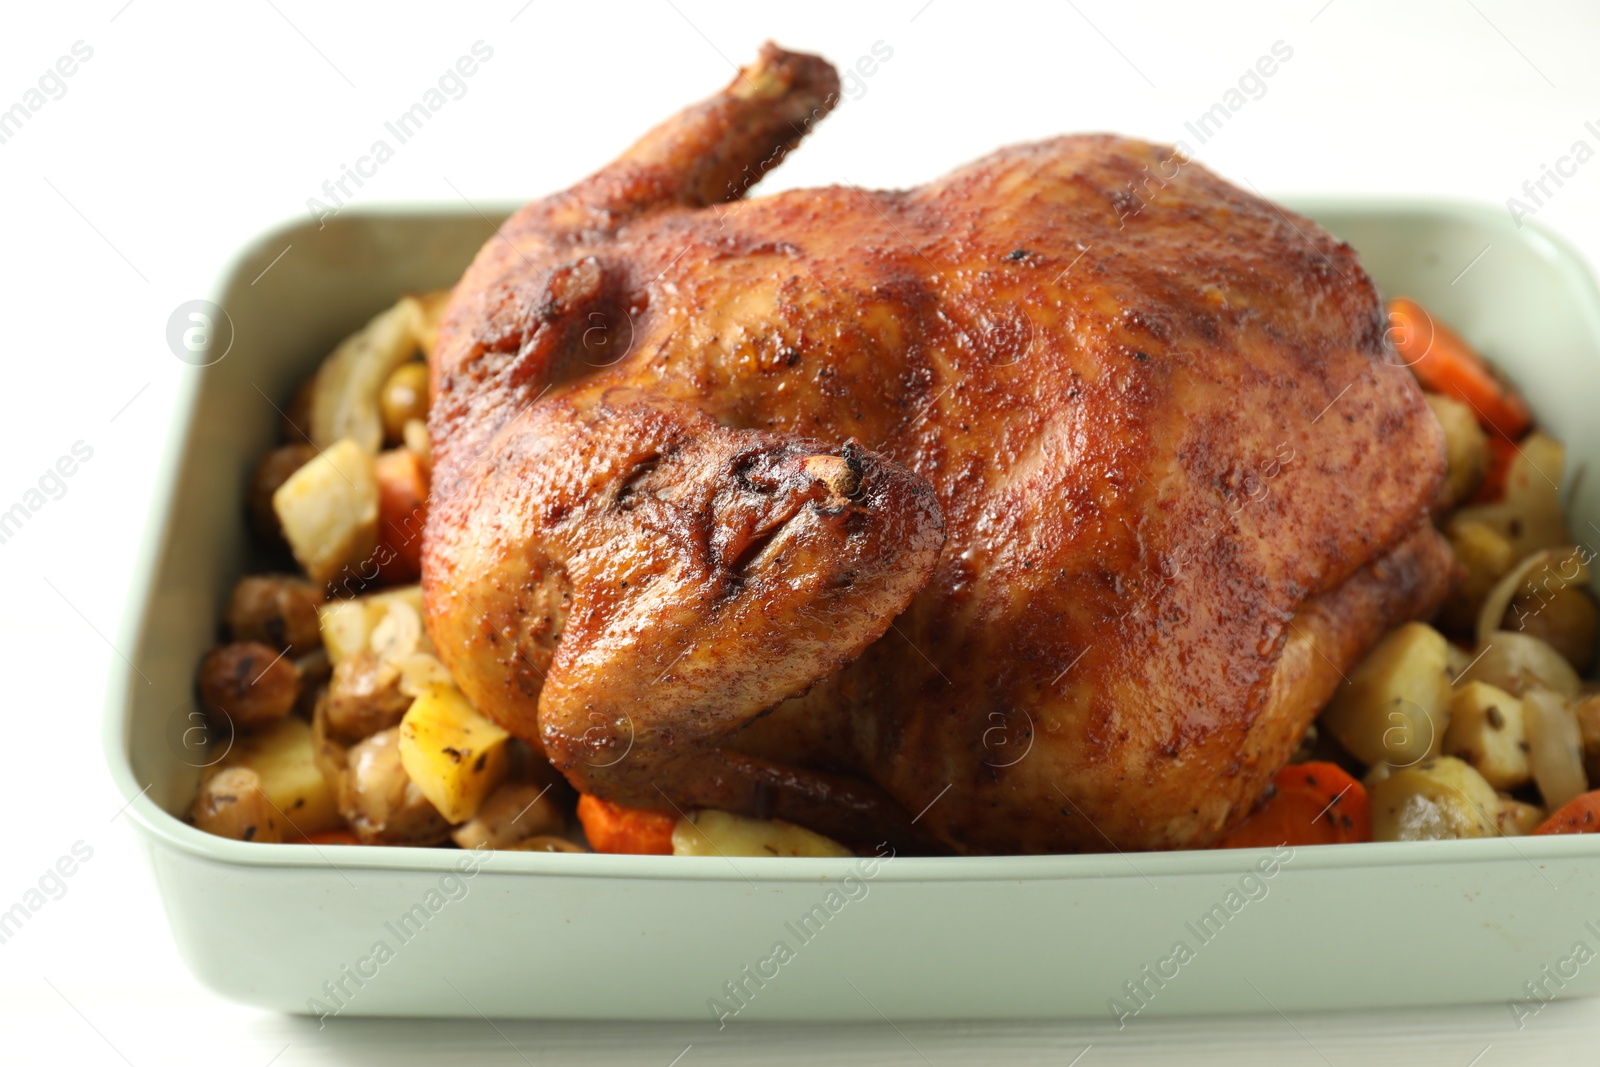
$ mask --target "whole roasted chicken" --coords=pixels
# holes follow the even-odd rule
[[[484,247],[457,287],[431,361],[435,468],[423,561],[428,628],[455,678],[481,710],[540,749],[585,794],[665,812],[710,808],[793,821],[851,844],[981,853],[1205,847],[1248,812],[1349,668],[1390,627],[1433,610],[1451,578],[1452,556],[1426,519],[1445,470],[1442,433],[1386,339],[1381,301],[1348,245],[1163,147],[1110,136],[1072,136],[1005,149],[918,189],[886,193],[847,185],[744,198],[836,102],[839,81],[826,61],[769,46],[721,93],[665,122],[598,174],[517,212]]]

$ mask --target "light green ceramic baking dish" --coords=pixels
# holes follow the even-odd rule
[[[442,850],[253,845],[204,835],[178,820],[198,775],[173,739],[189,721],[192,673],[244,556],[240,490],[257,456],[273,442],[280,402],[336,341],[405,291],[449,285],[505,212],[406,207],[288,225],[256,242],[227,270],[213,296],[233,320],[233,349],[214,366],[195,370],[182,394],[121,642],[133,661],[115,666],[105,735],[109,763],[148,850],[182,956],[206,984],[237,1000],[295,1013],[702,1019],[710,1031],[759,1019],[1112,1016],[1131,1026],[1156,1015],[1506,1001],[1508,1025],[1544,998],[1600,991],[1600,848],[1600,836],[1309,847],[1284,853],[1216,852],[993,858],[896,858],[865,868],[846,860],[684,858],[501,853],[459,869],[471,854]],[[1384,291],[1418,296],[1515,375],[1544,423],[1569,444],[1571,511],[1577,536],[1600,545],[1600,486],[1586,469],[1600,453],[1600,299],[1580,259],[1549,235],[1485,207],[1324,199],[1293,204],[1354,245]]]

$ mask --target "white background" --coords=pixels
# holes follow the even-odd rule
[[[617,5],[545,2],[338,7],[301,0],[215,4],[107,0],[87,5],[12,5],[0,41],[0,109],[11,104],[80,39],[94,54],[0,152],[0,304],[4,309],[0,509],[15,502],[78,440],[95,454],[0,554],[0,641],[10,687],[4,710],[0,908],[11,905],[77,839],[95,850],[67,888],[0,950],[0,1060],[33,1063],[428,1063],[460,1051],[505,1064],[573,1060],[667,1065],[689,1039],[667,1026],[337,1020],[329,1029],[224,1003],[200,988],[178,962],[156,892],[108,782],[97,742],[105,675],[127,594],[133,550],[185,367],[166,348],[165,322],[176,304],[204,295],[231,251],[271,224],[295,215],[478,39],[495,51],[467,88],[357,193],[358,202],[529,197],[559,188],[594,168],[667,113],[720,87],[766,37],[849,64],[881,40],[894,54],[778,173],[771,188],[844,181],[872,187],[917,183],[1004,143],[1068,131],[1110,130],[1188,144],[1205,164],[1266,191],[1429,195],[1502,204],[1581,138],[1600,148],[1600,6],[1583,3],[1315,0],[1253,5],[961,4],[953,0],[794,4],[768,11],[683,0]],[[839,1060],[909,1063],[996,1059],[1056,1064],[1129,1062],[1592,1063],[1600,1058],[1600,1003],[1553,1005],[1519,1034],[1504,1005],[1448,1010],[1142,1024],[1120,1035],[1099,1023],[747,1029],[717,1046],[692,1048],[680,1063]],[[1536,215],[1600,263],[1600,159],[1579,170]],[[1212,141],[1201,146],[1184,130],[1280,39],[1294,55]]]

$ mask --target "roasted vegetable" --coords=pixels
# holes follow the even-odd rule
[[[379,403],[385,442],[392,445],[402,443],[404,439],[404,428],[407,422],[413,420],[426,421],[429,407],[428,365],[421,362],[409,362],[400,365],[391,372],[381,388]]]
[[[1524,707],[1529,748],[1528,757],[1530,770],[1547,808],[1556,810],[1589,788],[1584,769],[1581,729],[1574,713],[1562,696],[1544,689],[1533,689],[1524,694]]]
[[[1563,656],[1579,675],[1587,674],[1595,664],[1597,645],[1600,640],[1600,614],[1592,597],[1586,590],[1568,585],[1548,593],[1531,594],[1514,599],[1506,615],[1505,628],[1543,640]]]
[[[405,652],[399,646],[406,635],[416,634],[415,651],[432,651],[422,627],[422,598],[420,586],[414,585],[364,596],[330,601],[322,606],[319,614],[323,644],[335,665],[345,657],[364,649],[370,649],[374,630],[391,615],[399,616],[392,625],[393,636],[385,640],[385,650],[392,658]],[[397,608],[408,609],[409,615]]]
[[[401,448],[381,453],[374,465],[379,497],[378,545],[375,554],[380,581],[392,584],[416,582],[421,572],[421,548],[428,490],[427,474],[417,456],[410,449]]]
[[[244,577],[235,587],[226,610],[225,620],[233,641],[255,641],[301,657],[321,647],[319,609],[323,599],[320,589],[311,583],[291,576],[269,575]]]
[[[1519,697],[1534,687],[1549,689],[1567,697],[1577,696],[1580,680],[1568,662],[1554,649],[1543,641],[1525,634],[1501,631],[1492,635],[1486,645],[1480,647],[1471,666],[1458,677],[1457,684],[1480,679]]]
[[[1223,848],[1271,847],[1286,844],[1291,846],[1371,840],[1371,811],[1366,789],[1335,763],[1309,762],[1286,766],[1274,779],[1272,792],[1263,805],[1232,829],[1217,846]]]
[[[437,343],[438,332],[452,295],[452,289],[446,288],[414,294],[408,298],[415,302],[417,315],[415,324],[419,350],[424,359],[430,356]]]
[[[300,694],[300,681],[297,668],[282,650],[254,642],[236,642],[213,649],[203,660],[198,670],[197,685],[200,706],[213,723],[221,727],[224,723],[245,730],[266,726],[291,713]]]
[[[1458,560],[1466,571],[1462,580],[1453,587],[1440,609],[1438,617],[1440,627],[1452,634],[1474,640],[1478,619],[1485,600],[1501,579],[1517,565],[1517,552],[1510,539],[1489,523],[1456,517],[1446,525],[1445,534]]]
[[[1487,472],[1472,499],[1473,504],[1488,504],[1500,502],[1504,497],[1512,460],[1516,458],[1518,451],[1515,442],[1497,435],[1489,435],[1488,440],[1489,463]]]
[[[1371,797],[1374,841],[1387,841],[1487,837],[1498,836],[1497,812],[1501,801],[1487,781],[1467,763],[1453,757],[1441,756],[1395,770],[1372,787]]]
[[[404,428],[403,439],[406,448],[414,454],[425,471],[431,471],[432,461],[432,447],[426,424],[423,420],[414,419],[408,421]]]
[[[273,505],[294,556],[314,582],[324,585],[342,577],[348,584],[377,577],[375,566],[367,567],[376,544],[379,500],[372,457],[350,438],[333,444],[294,473],[273,495]]]
[[[1587,833],[1600,832],[1600,790],[1583,793],[1569,801],[1531,832],[1536,835]]]
[[[1478,521],[1488,523],[1509,540],[1518,560],[1540,550],[1570,544],[1571,540],[1559,495],[1564,469],[1564,449],[1561,443],[1539,432],[1534,432],[1515,444],[1506,474],[1503,498],[1498,502],[1462,508],[1456,513],[1455,522]]]
[[[1404,766],[1438,752],[1446,726],[1451,685],[1449,645],[1441,634],[1422,623],[1409,623],[1389,633],[1352,672],[1322,714],[1320,722],[1353,756],[1365,763]]]
[[[230,767],[212,776],[204,782],[191,807],[191,818],[199,829],[220,836],[246,841],[277,842],[283,839],[277,813],[264,791],[258,773],[245,767]]]
[[[1584,755],[1584,763],[1587,779],[1592,782],[1600,782],[1600,693],[1588,693],[1570,705],[1574,717],[1579,726]]]
[[[451,827],[408,775],[401,759],[399,729],[393,728],[373,735],[348,750],[346,767],[339,777],[339,806],[350,826],[364,843],[421,846],[438,844],[448,839]]]
[[[1518,438],[1532,422],[1528,407],[1516,390],[1501,378],[1459,335],[1413,300],[1399,297],[1389,304],[1391,327],[1389,334],[1402,360],[1409,366],[1419,382],[1428,389],[1459,400],[1476,413],[1484,427],[1510,439]]]
[[[1502,796],[1496,813],[1498,830],[1501,836],[1519,836],[1532,834],[1546,818],[1545,809],[1537,805]]]
[[[505,775],[509,733],[475,710],[461,691],[453,686],[437,686],[420,693],[405,714],[398,729],[401,760],[411,780],[449,822],[456,825],[472,818],[488,793]]]
[[[1486,436],[1471,408],[1459,401],[1436,393],[1430,393],[1425,398],[1444,431],[1447,456],[1446,502],[1448,506],[1458,505],[1470,499],[1487,473],[1490,455]]]
[[[369,454],[376,454],[383,442],[383,423],[380,408],[380,393],[392,373],[420,352],[421,307],[415,297],[406,297],[370,320],[365,327],[345,339],[322,363],[312,383],[309,401],[309,433],[313,444],[325,449],[347,438]]]
[[[308,653],[295,657],[293,661],[300,676],[301,686],[301,696],[296,705],[296,713],[305,718],[309,718],[311,709],[317,696],[324,691],[331,676],[332,664],[324,649],[319,646]]]
[[[1448,728],[1443,739],[1442,752],[1469,762],[1495,789],[1512,790],[1529,781],[1528,745],[1521,699],[1482,681],[1471,681],[1458,688],[1451,700]]]
[[[1525,557],[1498,580],[1483,601],[1476,623],[1476,637],[1481,646],[1497,631],[1529,632],[1530,621],[1560,593],[1577,591],[1589,584],[1588,550],[1574,545],[1540,550]]]
[[[541,784],[533,781],[505,781],[485,798],[474,816],[453,831],[452,838],[461,848],[487,847],[497,849],[515,848],[532,838],[559,834],[565,827],[565,816],[550,783]]]
[[[676,816],[652,811],[624,807],[584,794],[577,802],[576,813],[582,825],[589,844],[596,852],[634,854],[672,854],[674,850],[674,827],[677,821]]]
[[[363,649],[341,660],[334,668],[327,695],[326,719],[329,737],[346,744],[355,743],[375,733],[398,725],[413,699],[400,689],[401,671],[395,664],[380,659],[370,649]]]
[[[759,820],[712,810],[703,810],[677,821],[671,832],[672,853],[679,856],[804,857],[848,857],[854,854],[838,842],[793,824],[778,820]]]
[[[317,449],[306,442],[281,446],[267,453],[256,467],[247,491],[246,507],[252,531],[262,544],[268,546],[286,546],[281,525],[273,505],[273,495],[296,471],[316,457]]]
[[[237,767],[247,768],[258,776],[261,789],[273,806],[284,835],[302,836],[342,827],[333,788],[318,766],[311,727],[302,719],[289,717],[262,731],[238,736],[227,754],[217,765],[220,770]]]

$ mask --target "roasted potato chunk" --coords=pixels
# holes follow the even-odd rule
[[[1494,788],[1509,791],[1529,781],[1528,746],[1521,700],[1498,688],[1480,681],[1471,681],[1456,691],[1450,705],[1450,723],[1443,740],[1442,752],[1469,762]]]
[[[1485,522],[1510,541],[1515,559],[1521,559],[1536,551],[1572,543],[1559,495],[1565,468],[1565,449],[1560,442],[1535,430],[1521,440],[1507,470],[1504,499],[1496,503],[1463,508],[1457,513],[1456,522]]]
[[[565,828],[565,816],[551,786],[529,781],[507,781],[499,785],[484,799],[474,816],[455,829],[451,838],[462,848],[486,847],[496,849],[511,849],[541,835],[559,835]]]
[[[286,547],[281,524],[273,505],[273,495],[295,472],[316,457],[318,451],[309,444],[288,444],[273,450],[265,455],[257,466],[247,490],[246,507],[252,531],[263,546]]]
[[[200,829],[216,835],[245,841],[278,842],[282,841],[282,831],[275,808],[264,791],[258,773],[246,767],[230,767],[214,775],[204,782],[192,805],[191,816],[195,825]]]
[[[429,407],[429,386],[427,364],[420,362],[404,363],[390,373],[381,390],[379,401],[386,444],[403,444],[405,424],[412,420],[426,421]]]
[[[1374,841],[1387,841],[1490,837],[1499,835],[1497,814],[1501,800],[1486,780],[1468,764],[1453,757],[1443,756],[1425,760],[1414,766],[1397,769],[1373,786],[1371,797]]]
[[[381,660],[371,650],[361,650],[340,660],[334,668],[329,687],[326,713],[329,736],[336,740],[348,744],[357,742],[375,733],[398,725],[410,706],[412,698],[400,690],[401,672],[393,663]]]
[[[399,726],[400,755],[409,777],[450,823],[462,823],[473,816],[489,791],[505,777],[509,733],[479,713],[455,686],[429,687],[415,698]]]
[[[1514,599],[1505,617],[1504,628],[1543,640],[1563,656],[1580,676],[1587,674],[1595,664],[1597,645],[1600,640],[1600,615],[1593,598],[1587,591],[1567,585],[1547,593],[1522,596]]]
[[[293,473],[273,494],[273,506],[295,558],[314,582],[325,585],[342,576],[351,581],[374,576],[361,574],[361,564],[369,560],[377,542],[379,499],[372,455],[349,439],[337,442]]]
[[[407,651],[431,651],[432,647],[422,629],[422,599],[420,585],[413,585],[354,598],[329,601],[320,610],[320,622],[323,643],[334,663],[360,650],[373,648],[374,633],[399,604],[410,610],[410,615],[396,620],[389,628],[378,635],[383,646],[382,655],[393,658]],[[406,636],[415,636],[415,648],[408,650],[400,648]]]
[[[431,471],[432,461],[432,453],[431,440],[424,420],[413,419],[406,422],[403,431],[403,440],[405,447],[415,455],[424,469]]]
[[[1524,836],[1532,833],[1546,819],[1546,812],[1544,808],[1508,797],[1501,797],[1496,816],[1500,836]]]
[[[293,656],[303,656],[321,647],[319,609],[323,599],[321,589],[309,582],[292,576],[270,575],[244,577],[234,588],[224,618],[234,641],[251,641],[290,652]]]
[[[1441,634],[1422,623],[1409,623],[1389,633],[1353,671],[1321,715],[1321,724],[1356,758],[1369,765],[1385,763],[1401,767],[1438,752],[1448,721],[1451,681],[1449,645]]]
[[[678,821],[672,832],[673,854],[681,856],[747,856],[832,857],[853,856],[852,852],[834,840],[785,821],[753,819],[715,810],[702,810]]]
[[[1479,612],[1491,590],[1517,563],[1518,557],[1511,540],[1488,522],[1467,520],[1457,517],[1446,526],[1446,536],[1458,560],[1466,570],[1465,576],[1451,591],[1439,610],[1438,621],[1441,628],[1449,633],[1463,636],[1474,635]]]
[[[307,835],[342,827],[333,789],[318,765],[312,729],[303,719],[289,717],[262,731],[237,737],[232,747],[218,765],[220,771],[240,766],[257,774],[262,791],[273,806],[284,835]]]
[[[349,749],[346,770],[340,777],[339,806],[351,828],[365,843],[422,846],[439,844],[449,837],[450,826],[407,774],[400,757],[398,727],[377,733]]]
[[[1435,393],[1426,393],[1426,400],[1444,431],[1447,455],[1446,504],[1453,507],[1469,499],[1480,484],[1489,467],[1488,439],[1472,409],[1458,400]]]
[[[238,642],[213,649],[202,662],[198,670],[197,686],[201,708],[214,724],[230,723],[239,729],[256,729],[282,719],[292,711],[300,694],[300,678],[295,664],[280,650],[255,642]]]

